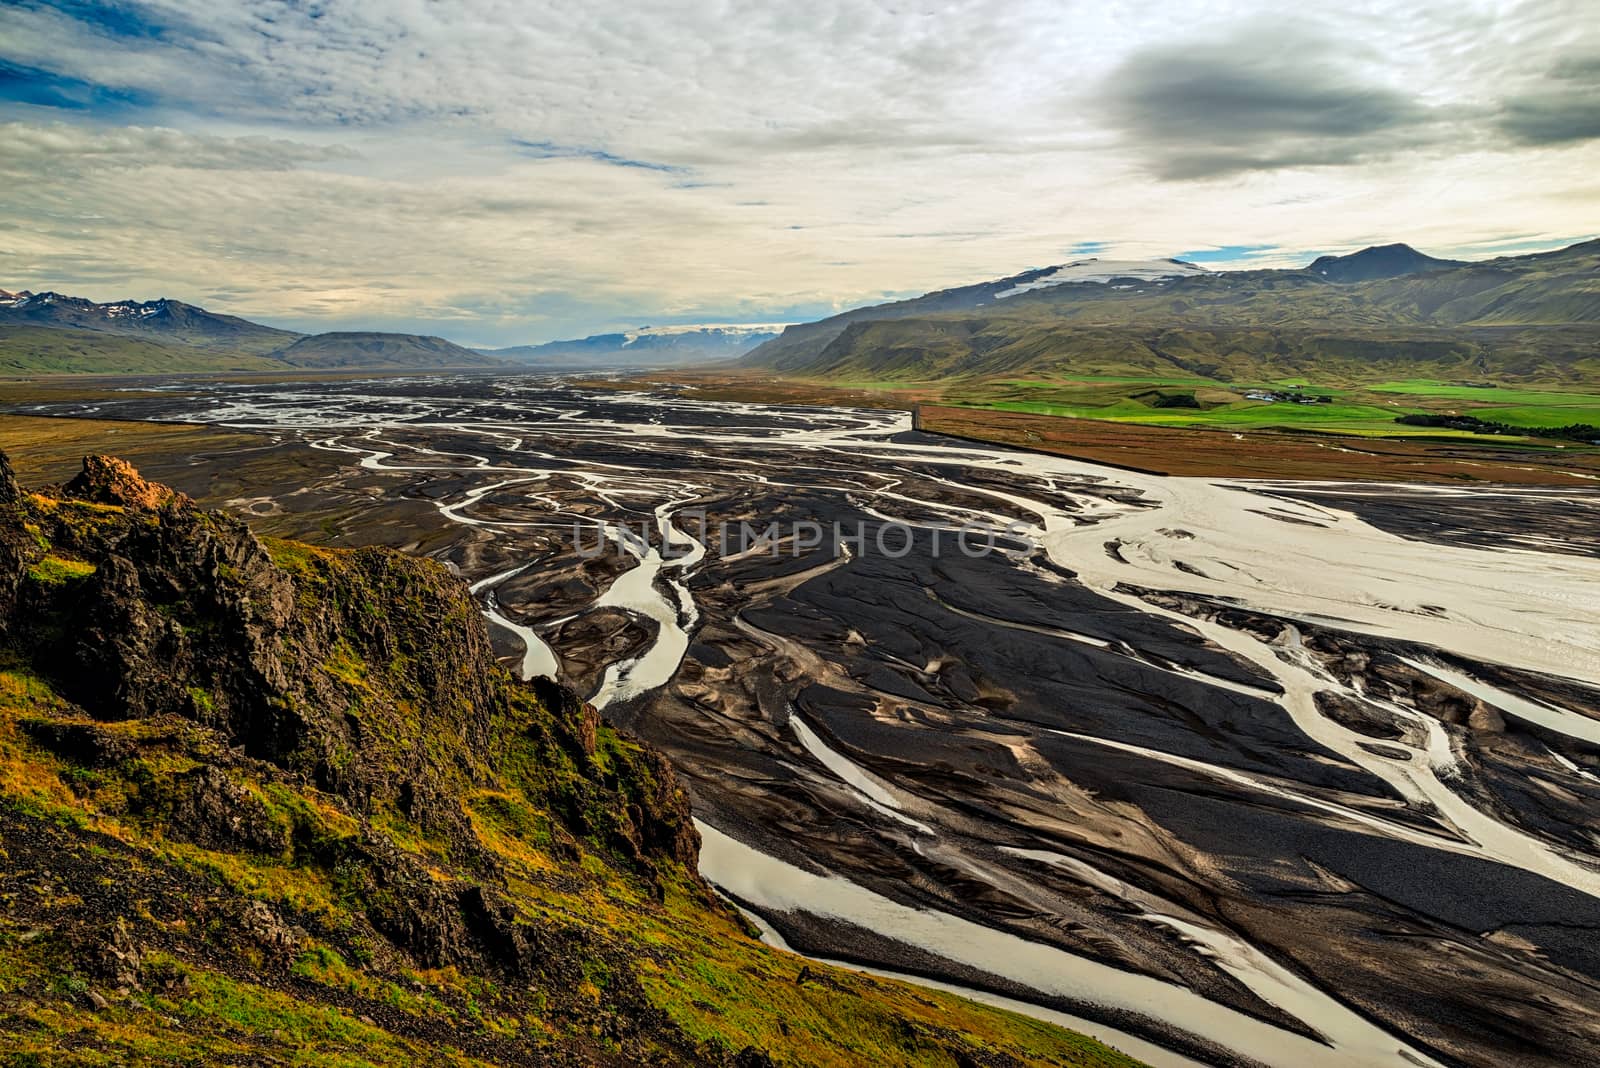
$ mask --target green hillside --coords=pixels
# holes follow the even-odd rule
[[[96,331],[33,326],[0,325],[0,374],[47,374],[72,373],[119,374],[151,374],[185,372],[283,370],[282,361],[241,352],[220,352],[146,338]]]
[[[1589,242],[1556,252],[1508,258],[1375,281],[1340,284],[1306,271],[1232,272],[1116,287],[1094,284],[1052,286],[1000,299],[991,292],[949,291],[791,328],[745,357],[746,365],[824,379],[940,379],[1030,375],[1189,374],[1239,383],[1305,375],[1343,385],[1397,378],[1470,378],[1575,384],[1600,382],[1600,242]],[[954,293],[967,306],[951,308]]]
[[[1304,376],[1332,385],[1410,378],[1442,380],[1479,379],[1536,383],[1600,384],[1600,325],[1433,330],[1417,326],[1371,327],[1104,325],[1035,315],[975,316],[949,314],[937,317],[852,323],[810,360],[786,373],[831,380],[921,380],[1032,376],[1135,375],[1188,375],[1244,384]]]

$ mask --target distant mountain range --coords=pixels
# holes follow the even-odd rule
[[[320,369],[430,369],[519,366],[572,370],[702,364],[731,361],[792,375],[840,380],[924,380],[1034,376],[1186,374],[1231,381],[1265,381],[1308,376],[1328,382],[1380,377],[1494,377],[1508,380],[1600,382],[1600,240],[1552,252],[1469,262],[1434,258],[1403,244],[1375,246],[1294,269],[1211,271],[1186,261],[1082,259],[798,324],[705,324],[648,327],[544,344],[473,350],[430,335],[339,331],[305,336],[173,300],[97,302],[63,294],[0,291],[0,373],[138,373]]]
[[[1600,380],[1600,240],[1552,252],[1467,263],[1431,258],[1405,245],[1377,246],[1344,256],[1322,257],[1303,269],[1213,272],[1179,261],[1082,261],[862,309],[791,327],[744,357],[743,365],[828,379],[913,380],[1036,376],[1186,374],[1232,381],[1268,381],[1305,375],[1323,380],[1433,376],[1580,381]]]
[[[394,333],[330,333],[304,335],[213,312],[176,300],[96,302],[55,292],[31,293],[0,290],[0,372],[39,373],[79,372],[140,373],[211,371],[265,371],[301,368],[376,369],[427,369],[501,366],[500,361],[436,337]]]
[[[469,349],[434,336],[378,332],[333,332],[305,335],[214,312],[176,300],[98,302],[55,292],[0,291],[0,373],[151,373],[211,371],[267,371],[297,368],[338,369],[444,369],[520,365],[552,369],[587,369],[681,365],[733,360],[777,336],[787,324],[708,324],[650,327],[571,340],[498,349]]]
[[[493,357],[536,366],[579,368],[691,364],[733,359],[778,336],[787,324],[709,324],[684,326],[642,327],[632,331],[595,335],[579,339],[477,351]]]
[[[1466,261],[1440,259],[1426,255],[1407,245],[1398,243],[1381,246],[1372,246],[1344,256],[1325,255],[1314,260],[1307,269],[1313,273],[1334,282],[1349,283],[1392,278],[1469,265]]]

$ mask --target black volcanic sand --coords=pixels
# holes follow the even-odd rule
[[[1600,555],[1600,491],[1531,487],[1483,487],[1439,497],[1441,492],[1378,486],[1363,486],[1358,491],[1336,486],[1306,488],[1288,484],[1274,489],[1282,495],[1349,512],[1382,529],[1413,540],[1491,548],[1518,548],[1592,556]]]
[[[595,522],[649,524],[668,501],[711,517],[710,553],[691,570],[665,572],[655,588],[675,604],[674,578],[693,595],[689,648],[670,683],[605,713],[673,756],[702,820],[782,861],[847,878],[901,904],[938,910],[1171,983],[1288,1029],[1305,1029],[1149,913],[1227,931],[1443,1062],[1482,1065],[1600,1063],[1600,901],[1541,877],[1451,850],[1459,830],[1301,731],[1274,699],[1278,683],[1171,617],[1142,612],[1091,591],[1015,536],[978,558],[956,548],[955,527],[980,512],[998,526],[1034,514],[985,490],[1050,504],[1092,524],[1075,495],[1139,508],[1138,493],[1091,476],[1044,481],[1022,459],[974,471],[955,461],[960,443],[910,431],[887,434],[882,412],[678,403],[628,393],[582,393],[546,379],[463,376],[373,381],[192,386],[188,396],[96,400],[99,417],[203,420],[261,428],[271,445],[240,471],[223,455],[165,477],[187,491],[231,478],[225,498],[278,530],[343,545],[367,538],[441,556],[474,582],[527,564],[493,591],[502,612],[537,629],[559,654],[567,681],[593,693],[607,666],[643,655],[663,629],[640,613],[593,603],[635,560],[615,549],[585,558],[574,537],[595,545]],[[1360,685],[1373,702],[1326,694],[1317,708],[1396,756],[1417,730],[1376,701],[1392,702],[1445,723],[1463,762],[1454,790],[1534,837],[1593,854],[1600,824],[1600,754],[1576,740],[1499,716],[1399,659],[1438,652],[1300,622],[1304,653],[1333,678]],[[1593,553],[1599,494],[1529,491],[1460,493],[1279,484],[1240,495],[1240,504],[1272,515],[1277,494],[1354,512],[1378,527],[1422,541]],[[776,912],[765,917],[803,951],[987,987],[1161,1038],[1160,1025],[1093,1005],[1063,1005],[1017,984],[824,916]],[[805,520],[865,533],[866,542],[724,556],[715,533],[744,519],[756,528]],[[1147,603],[1272,639],[1287,623],[1228,603],[1133,589]],[[1600,695],[1565,682],[1454,660],[1495,685],[1594,716]],[[902,819],[871,803],[801,743],[803,729],[893,791]],[[878,459],[814,437],[809,432],[864,435],[880,444]],[[1355,822],[1358,814],[1431,838],[1400,841]],[[1006,847],[1071,857],[1090,871],[1008,853]],[[508,663],[520,663],[521,643],[495,629]],[[1227,1056],[1165,1038],[1211,1062]],[[672,438],[636,433],[635,426],[672,428]],[[903,556],[904,533],[891,521],[918,524]]]

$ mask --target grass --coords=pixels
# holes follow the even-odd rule
[[[944,404],[1064,418],[1106,420],[1156,427],[1185,427],[1233,430],[1298,429],[1366,437],[1435,438],[1502,444],[1535,440],[1475,434],[1470,431],[1408,427],[1394,422],[1399,415],[1438,412],[1457,412],[1521,427],[1556,427],[1582,423],[1600,424],[1600,395],[1559,390],[1453,385],[1420,380],[1387,382],[1368,387],[1319,385],[1302,378],[1267,384],[1237,384],[1177,376],[1127,376],[1089,375],[1066,378],[991,379],[948,384],[941,396]],[[1256,390],[1278,391],[1291,386],[1308,396],[1329,396],[1331,403],[1260,402],[1245,395]],[[1192,408],[1156,408],[1157,395],[1192,394],[1200,406]]]
[[[264,439],[256,435],[187,424],[166,424],[10,415],[0,415],[0,449],[8,455],[20,481],[27,485],[64,481],[77,473],[85,453],[111,453],[140,466],[145,460],[164,459],[208,451],[240,450],[260,446]],[[0,393],[9,394],[9,387],[0,383]]]
[[[467,1067],[483,1063],[449,1048],[403,1040],[341,1008],[310,1003],[288,994],[156,954],[147,954],[145,964],[184,976],[184,994],[136,993],[99,1012],[81,1012],[60,1001],[60,995],[79,997],[88,986],[72,974],[51,973],[27,948],[12,945],[0,950],[0,971],[8,976],[7,1012],[0,1016],[0,1044],[12,1065],[67,1063],[63,1052],[72,1050],[70,1063],[88,1065],[238,1063],[296,1064],[316,1068],[355,1068],[422,1063]]]
[[[237,352],[202,349],[175,343],[171,344],[99,331],[63,329],[18,325],[0,326],[0,374],[166,374],[182,372],[241,371],[283,369],[283,361]]]
[[[1462,412],[1485,420],[1499,422],[1518,427],[1559,427],[1581,424],[1600,426],[1600,406],[1576,406],[1545,407],[1537,406],[1490,407],[1471,408]]]
[[[1450,384],[1418,379],[1386,382],[1364,387],[1369,391],[1383,393],[1396,393],[1419,397],[1435,397],[1495,404],[1532,405],[1545,406],[1600,405],[1600,394],[1551,389],[1530,389],[1514,387]]]
[[[690,922],[691,901],[675,894],[667,899],[665,920],[679,920],[656,930],[675,956],[670,963],[648,972],[642,980],[652,999],[694,1036],[722,1041],[736,1051],[744,1043],[774,1051],[800,1051],[801,1063],[818,1068],[846,1068],[857,1065],[958,1065],[960,1055],[979,1052],[1016,1058],[1020,1063],[1130,1068],[1138,1063],[1085,1036],[1072,1034],[1020,1015],[980,1006],[960,997],[844,969],[821,967],[753,942],[734,931],[707,932],[703,922]],[[798,983],[801,967],[808,967],[817,980]]]
[[[1417,428],[1394,424],[1394,417],[1416,409],[1345,403],[1311,404],[1236,401],[1207,409],[1158,409],[1128,397],[1105,405],[1067,405],[1044,402],[1005,400],[963,404],[967,406],[1077,419],[1107,419],[1153,426],[1204,427],[1245,430],[1278,427],[1337,430],[1356,430],[1400,436],[1417,436]]]

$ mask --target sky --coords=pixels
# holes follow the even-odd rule
[[[1086,255],[1189,258],[1213,268],[1302,265],[1317,254],[1403,240],[1435,255],[1471,258],[1564,245],[1600,232],[1600,5],[1590,0],[1284,3],[856,0],[543,3],[538,0],[128,0],[116,3],[8,1],[0,5],[0,288],[53,289],[103,300],[165,296],[299,330],[388,329],[433,333],[476,346],[527,343],[647,324],[801,321],[866,303],[1000,277]]]

